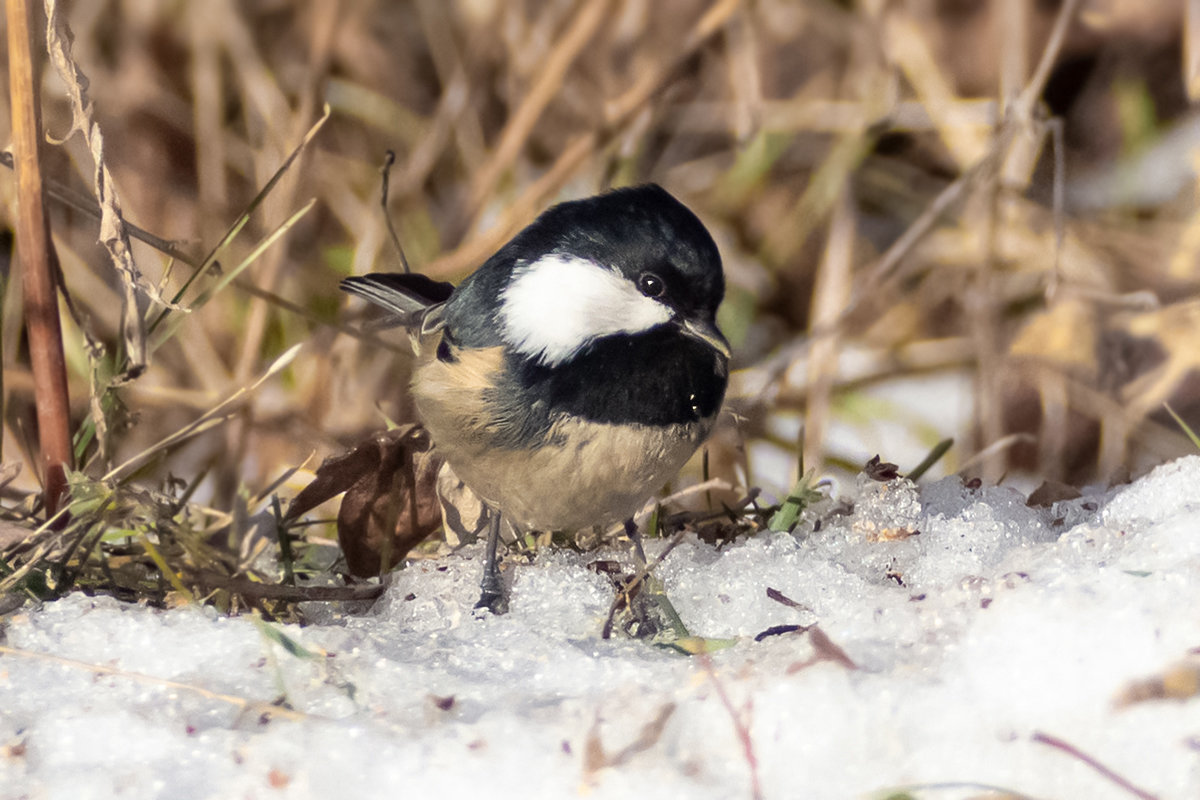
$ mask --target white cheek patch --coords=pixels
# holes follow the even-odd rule
[[[501,298],[500,316],[504,339],[519,352],[549,366],[565,362],[593,340],[618,333],[637,333],[669,321],[672,313],[664,304],[641,294],[631,281],[590,261],[552,253],[532,263],[518,266]]]

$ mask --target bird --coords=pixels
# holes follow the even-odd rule
[[[645,559],[633,514],[680,470],[713,430],[728,386],[730,346],[715,320],[725,289],[721,257],[711,234],[693,212],[659,185],[651,183],[616,189],[549,207],[456,286],[416,273],[374,273],[344,278],[339,287],[385,309],[410,332],[417,355],[410,389],[418,417],[429,432],[434,448],[462,482],[482,500],[488,512],[488,533],[479,607],[500,613],[508,608],[497,557],[502,518],[519,531],[572,531],[624,521],[640,560]]]

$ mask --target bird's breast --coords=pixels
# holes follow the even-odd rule
[[[436,448],[467,486],[519,528],[533,530],[574,530],[626,519],[680,470],[711,430],[720,403],[689,388],[682,400],[689,412],[676,420],[650,423],[594,419],[562,405],[539,387],[516,382],[507,354],[498,348],[456,349],[453,360],[423,357],[414,378],[413,392],[421,419],[429,430]],[[724,379],[721,374],[719,392],[724,393]],[[708,374],[714,374],[714,365],[707,365]],[[673,408],[681,399],[671,397]]]

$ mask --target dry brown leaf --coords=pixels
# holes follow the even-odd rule
[[[284,518],[291,520],[345,491],[337,521],[338,536],[350,573],[360,577],[376,576],[396,565],[408,552],[440,527],[441,518],[436,489],[439,461],[433,454],[427,432],[419,425],[406,425],[390,431],[372,435],[344,454],[326,459],[317,470],[315,479],[293,499]]]
[[[1152,700],[1172,700],[1183,701],[1200,695],[1200,657],[1194,656],[1171,666],[1161,674],[1142,680],[1131,682],[1122,690],[1114,701],[1114,705],[1119,708]]]
[[[456,547],[468,542],[474,541],[481,536],[488,522],[487,510],[481,499],[457,477],[448,464],[443,463],[437,478],[437,492],[441,507],[447,544]],[[513,541],[516,535],[506,523],[502,534],[504,541]]]
[[[898,465],[888,462],[882,462],[879,455],[874,455],[863,468],[863,473],[872,480],[880,482],[887,482],[895,479],[899,476]]]
[[[1049,507],[1060,500],[1070,500],[1079,498],[1081,494],[1079,489],[1066,483],[1050,480],[1046,480],[1027,497],[1026,505],[1030,507]]]
[[[437,462],[428,451],[410,451],[405,446],[380,448],[379,470],[369,473],[345,494],[338,516],[338,538],[352,573],[363,577],[380,574],[395,565],[414,547],[441,527],[441,515],[436,493]]]

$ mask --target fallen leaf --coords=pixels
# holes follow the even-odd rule
[[[315,479],[293,499],[284,518],[289,521],[345,491],[337,519],[338,538],[351,573],[360,577],[376,576],[396,565],[414,547],[438,529],[442,523],[436,488],[439,461],[433,453],[426,430],[417,425],[407,425],[369,437],[344,454],[326,459],[317,470]]]
[[[865,475],[873,480],[881,482],[887,482],[899,477],[899,469],[897,465],[889,462],[882,462],[879,455],[874,455],[867,463],[862,470]]]
[[[1162,674],[1129,683],[1119,694],[1113,704],[1118,708],[1153,700],[1186,700],[1200,695],[1200,658],[1192,657],[1168,667]]]
[[[1046,480],[1028,496],[1026,503],[1027,507],[1049,507],[1059,501],[1077,499],[1082,495],[1079,489],[1071,485],[1055,481]]]
[[[480,498],[460,480],[448,464],[442,463],[437,479],[437,493],[441,508],[447,544],[454,548],[476,540],[483,534],[488,523],[487,509]],[[507,542],[515,540],[515,534],[505,520],[505,528],[502,532],[502,538]]]

